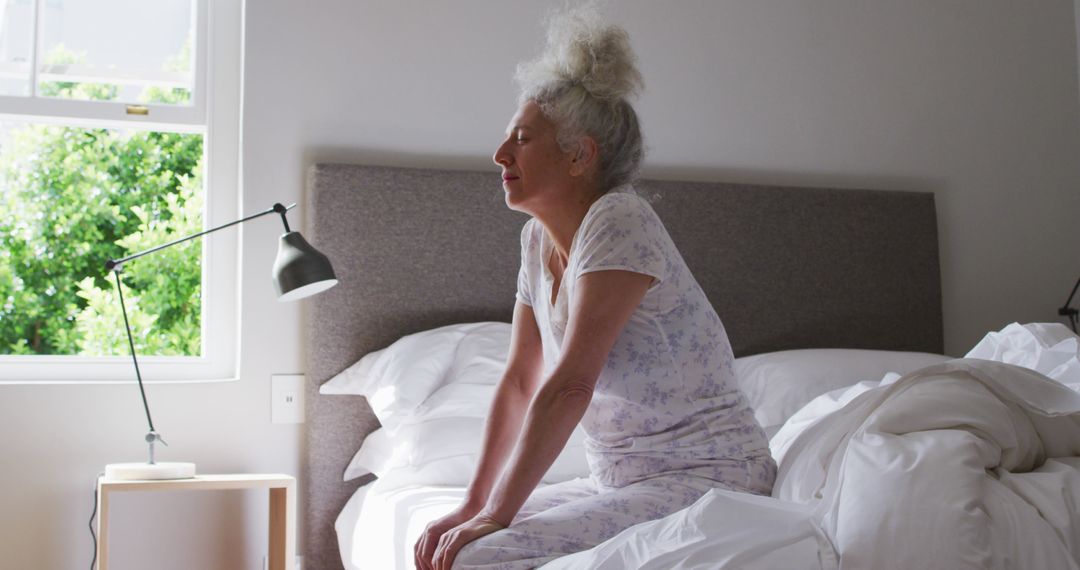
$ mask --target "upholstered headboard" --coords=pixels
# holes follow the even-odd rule
[[[451,323],[490,320],[510,321],[515,297],[520,228],[527,218],[505,208],[498,172],[442,171],[319,163],[308,172],[307,237],[332,260],[341,284],[311,300],[307,323],[308,370],[306,459],[301,477],[304,542],[299,546],[309,568],[341,568],[332,522],[355,488],[370,479],[342,482],[344,469],[366,435],[379,425],[360,396],[318,396],[317,387],[368,352],[386,346],[403,335]],[[653,204],[724,323],[737,356],[794,348],[837,347],[943,352],[943,343],[937,235],[934,195],[926,193],[757,186],[644,180],[636,186]]]

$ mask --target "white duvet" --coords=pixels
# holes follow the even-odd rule
[[[865,383],[820,398],[795,415],[772,440],[781,468],[772,500],[713,491],[687,510],[629,530],[594,549],[556,560],[544,569],[601,568],[705,569],[710,568],[801,568],[946,569],[979,568],[1076,569],[1080,558],[1080,394],[1040,374],[1011,364],[964,358],[872,385]]]
[[[968,353],[1000,360],[957,359],[900,377],[891,374],[879,382],[865,382],[820,396],[791,417],[771,441],[780,469],[773,498],[714,490],[686,510],[629,529],[593,549],[552,561],[544,569],[628,569],[800,568],[947,569],[974,568],[1080,569],[1080,394],[1065,385],[1080,383],[1077,337],[1068,334],[1063,359],[1044,348],[999,340]],[[451,509],[460,495],[435,498],[432,489],[422,488],[363,502],[367,520],[383,520],[410,511]],[[413,537],[383,540],[366,542],[396,551],[392,565],[362,564],[356,549],[342,545],[347,568],[402,567]],[[339,530],[339,536],[359,536],[359,527]],[[1010,363],[1029,365],[1057,379]],[[398,534],[419,534],[419,527]]]
[[[934,366],[872,389],[856,386],[847,391],[858,393],[841,409],[828,413],[824,400],[820,409],[806,408],[774,437],[775,452],[782,465],[774,494],[779,499],[814,505],[814,519],[833,543],[842,568],[1077,568],[1080,503],[1080,394],[1031,370],[997,362],[965,359]]]

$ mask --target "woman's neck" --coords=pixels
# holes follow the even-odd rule
[[[552,240],[557,254],[564,263],[568,257],[574,236],[592,205],[602,194],[598,193],[587,198],[562,204],[557,208],[547,212],[539,213],[535,216],[544,227],[548,236]]]

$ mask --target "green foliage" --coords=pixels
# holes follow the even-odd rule
[[[0,204],[6,213],[0,224],[0,354],[126,354],[124,334],[114,284],[103,263],[200,230],[202,205],[202,135],[137,131],[133,132],[40,125],[28,125],[11,132],[0,156]],[[197,241],[128,262],[123,278],[138,293],[127,292],[133,323],[137,323],[137,349],[144,354],[199,354],[201,250]]]
[[[114,284],[103,263],[199,231],[202,223],[202,135],[138,131],[132,132],[32,124],[10,131],[0,154],[0,222],[0,354],[46,354],[125,355],[128,350]],[[173,354],[196,355],[200,353],[200,247],[197,241],[131,261],[123,274],[126,285],[139,293],[125,292],[140,354]]]
[[[113,274],[105,271],[104,263],[200,231],[203,206],[203,135],[30,124],[14,127],[8,122],[0,144],[0,252],[0,354],[81,355],[127,355],[129,350]],[[146,355],[199,355],[201,350],[201,242],[196,240],[128,262],[122,274],[125,299],[138,353]],[[41,95],[61,98],[115,100],[119,94],[116,85],[70,82],[43,82]],[[191,96],[185,89],[147,88],[139,99],[151,103],[186,103]],[[46,65],[80,65],[87,57],[59,45],[44,57]],[[168,71],[190,70],[190,42],[165,65]]]
[[[192,240],[129,262],[121,274],[128,315],[139,353],[165,355],[196,355],[200,353],[200,241]],[[143,251],[201,230],[202,196],[201,175],[192,177],[182,176],[178,194],[165,194],[168,218],[156,220],[141,206],[131,207],[141,229],[119,240],[119,244],[129,252]],[[88,304],[77,316],[75,332],[80,354],[91,355],[122,354],[128,352],[126,332],[117,324],[123,324],[123,316],[115,290],[115,280],[107,291],[96,287],[93,277],[87,277],[78,283],[77,295]]]

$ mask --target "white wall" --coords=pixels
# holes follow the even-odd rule
[[[638,50],[648,87],[638,106],[649,144],[646,174],[653,177],[929,191],[937,192],[948,353],[961,354],[987,331],[1013,321],[1050,321],[1080,272],[1076,247],[1080,240],[1080,119],[1074,3],[1069,0],[921,0],[869,3],[858,0],[725,2],[636,0],[611,2]],[[261,1],[247,3],[244,135],[244,210],[250,212],[278,200],[301,200],[304,168],[316,161],[331,160],[395,165],[492,169],[492,190],[498,192],[497,172],[489,159],[513,110],[514,64],[535,54],[541,40],[541,3],[524,1]],[[62,569],[86,567],[90,557],[89,518],[93,477],[106,462],[139,459],[143,426],[134,386],[0,387],[0,438],[5,466],[0,487],[0,545],[5,568]],[[231,384],[153,387],[155,421],[170,440],[166,458],[195,460],[202,471],[299,471],[302,432],[295,427],[269,424],[269,375],[303,370],[300,305],[279,306],[265,282],[279,228],[268,222],[244,227],[242,380]],[[259,569],[265,544],[265,506],[257,495],[123,499],[114,504],[116,568]]]

